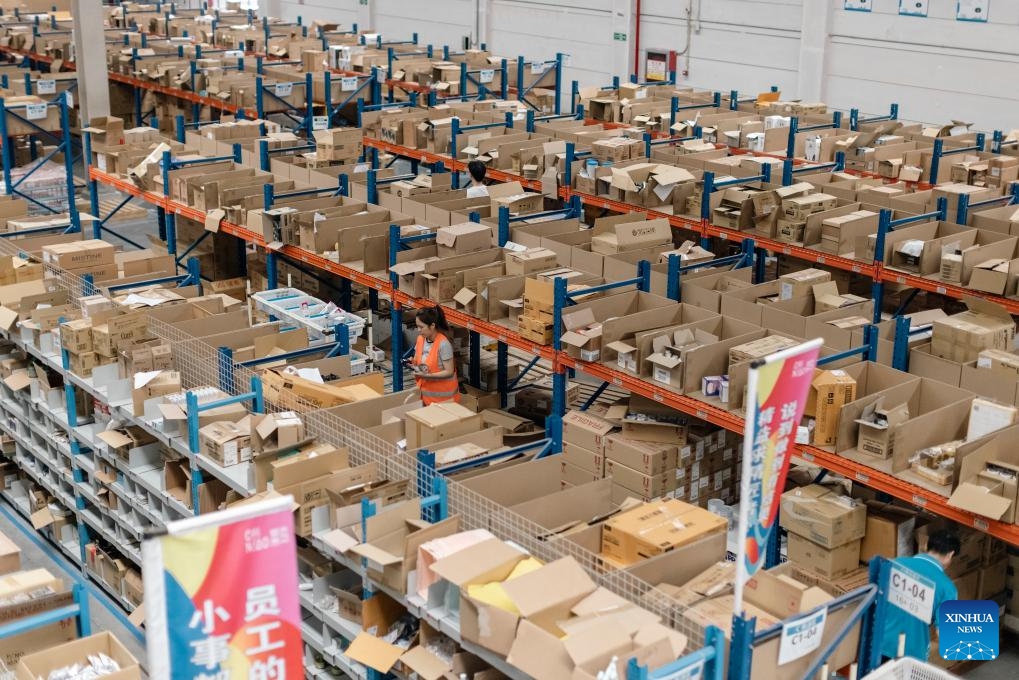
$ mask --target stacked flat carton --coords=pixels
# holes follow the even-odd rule
[[[554,328],[554,298],[552,294],[552,288],[549,284],[535,279],[529,278],[525,280],[522,310],[518,317],[518,332],[527,340],[544,345],[551,344]]]
[[[788,560],[832,580],[858,570],[861,554],[861,542],[866,532],[866,506],[855,499],[839,494],[817,484],[790,490],[781,496],[780,524],[788,533]]]
[[[117,277],[117,268],[115,260],[115,250],[112,245],[103,241],[93,239],[74,242],[48,245],[42,247],[42,257],[44,264],[53,266],[80,277],[88,274],[92,276],[94,282],[106,281]]]

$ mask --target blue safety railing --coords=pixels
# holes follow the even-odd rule
[[[880,116],[874,116],[866,118],[861,118],[859,109],[854,108],[850,110],[849,123],[849,129],[852,131],[858,131],[860,125],[879,122],[890,121],[894,121],[898,120],[899,112],[899,105],[896,103],[891,103],[889,114]]]
[[[839,151],[835,153],[835,161],[827,163],[809,163],[805,165],[795,166],[794,162],[792,158],[788,158],[783,161],[783,168],[782,183],[784,187],[793,184],[795,174],[823,172],[827,171],[834,172],[841,172],[845,171],[846,165],[846,157],[844,151]]]
[[[946,150],[944,149],[945,138],[936,138],[934,142],[928,181],[933,184],[937,185],[941,159],[946,156],[967,153],[981,153],[985,151],[986,137],[984,133],[976,133],[976,137],[974,145]]]

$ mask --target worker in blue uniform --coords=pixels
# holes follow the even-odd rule
[[[926,552],[915,556],[895,559],[894,563],[934,583],[933,613],[936,618],[941,603],[959,598],[957,588],[946,572],[953,559],[959,552],[961,545],[959,537],[948,530],[939,530],[929,534]],[[925,662],[929,659],[932,621],[924,622],[890,603],[886,608],[885,628],[882,635],[882,655],[890,660],[903,655],[915,658]],[[904,650],[900,653],[900,636],[904,636]]]

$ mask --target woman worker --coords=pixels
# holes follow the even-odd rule
[[[459,386],[455,366],[453,346],[448,338],[450,330],[440,307],[428,307],[417,313],[416,324],[419,334],[416,343],[412,366],[416,383],[421,395],[422,401],[426,406],[437,402],[460,401]]]

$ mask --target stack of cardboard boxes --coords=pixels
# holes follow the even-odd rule
[[[94,239],[42,246],[42,258],[44,263],[60,269],[79,277],[89,274],[93,277],[93,282],[100,282],[117,278],[117,268],[115,260],[115,250],[112,245],[103,241]],[[47,275],[53,275],[51,270]]]
[[[819,485],[812,485],[789,490],[781,496],[780,524],[788,533],[787,551],[789,560],[828,579],[836,579],[857,570],[860,564],[861,542],[867,530],[867,510],[863,503]]]
[[[687,425],[679,435],[674,427],[650,425],[638,430],[622,431],[619,422],[591,412],[574,410],[567,413],[563,422],[563,451],[561,465],[561,482],[564,489],[604,478],[612,478],[611,501],[618,505],[629,499],[648,501],[663,498],[674,498],[704,507],[710,498],[718,498],[730,503],[736,500],[740,476],[739,465],[740,455],[738,438],[727,436],[725,431],[712,429],[687,433]],[[663,430],[659,436],[655,428]]]
[[[83,377],[89,377],[96,366],[118,363],[121,350],[130,350],[130,365],[134,368],[135,348],[148,338],[148,316],[140,310],[118,315],[111,311],[103,311],[88,317],[66,321],[60,325],[61,347],[69,352],[71,371]],[[142,349],[148,350],[137,355],[142,367],[151,366],[148,370],[155,370],[157,360],[160,367],[168,367],[172,360],[171,348],[157,344]]]
[[[518,331],[525,339],[539,344],[546,345],[552,342],[554,327],[554,300],[550,283],[531,278],[527,278],[524,285],[523,308],[517,319]]]

